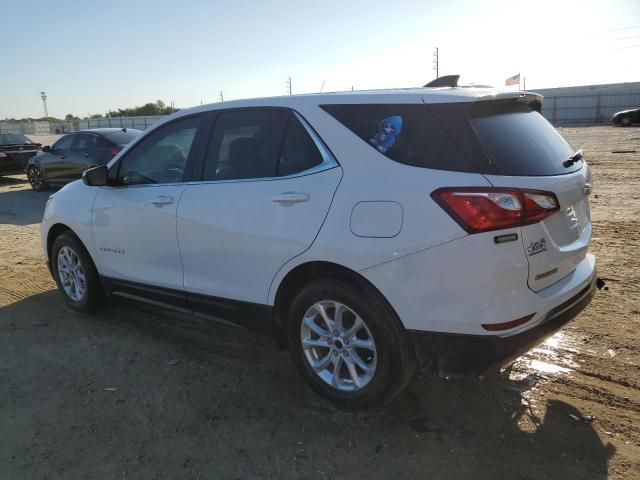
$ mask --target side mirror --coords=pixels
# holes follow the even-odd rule
[[[47,145],[47,146],[42,147],[42,152],[50,153],[52,151],[51,147]]]
[[[89,186],[106,186],[108,183],[108,169],[106,165],[100,165],[102,166],[97,166],[84,171],[82,175],[82,179],[85,184]]]

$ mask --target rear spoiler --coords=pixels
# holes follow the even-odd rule
[[[484,96],[477,98],[477,101],[505,100],[512,99],[518,102],[528,104],[534,111],[541,112],[542,105],[544,97],[538,93],[517,91],[519,92],[502,92]]]

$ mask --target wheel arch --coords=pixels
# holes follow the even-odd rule
[[[56,238],[64,232],[69,231],[79,238],[77,234],[68,226],[62,223],[54,223],[49,229],[47,233],[47,239],[46,243],[47,253],[47,257],[51,263],[51,255],[53,244]]]
[[[298,265],[290,270],[282,279],[277,288],[274,299],[273,314],[273,321],[278,329],[283,329],[286,325],[286,309],[297,292],[311,281],[322,278],[339,279],[354,285],[360,289],[372,291],[378,294],[384,300],[399,319],[396,311],[379,289],[363,276],[356,271],[335,263],[326,261],[310,261]]]

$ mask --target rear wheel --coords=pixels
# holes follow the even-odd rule
[[[632,123],[631,118],[632,117],[626,116],[622,118],[620,122],[621,125],[626,127],[627,126],[631,126]]]
[[[289,342],[294,360],[305,378],[313,388],[340,408],[351,410],[381,406],[388,402],[404,388],[411,378],[415,369],[415,360],[403,328],[396,315],[379,293],[336,280],[317,280],[310,284],[296,295],[290,308],[288,328]]]
[[[40,170],[37,166],[33,165],[28,168],[27,172],[27,176],[33,190],[36,191],[43,191],[47,189],[48,185],[45,179]]]
[[[88,253],[78,238],[71,232],[67,231],[58,236],[53,243],[50,260],[53,274],[59,290],[68,306],[81,313],[87,313],[93,311],[100,303],[103,297],[103,291],[97,271]]]

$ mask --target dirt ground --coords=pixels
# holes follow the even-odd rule
[[[598,257],[599,272],[607,287],[599,291],[590,307],[558,334],[499,374],[467,379],[431,379],[416,377],[406,392],[379,413],[352,415],[337,411],[313,393],[300,378],[286,352],[279,351],[270,338],[125,301],[114,301],[96,316],[81,316],[65,308],[43,263],[40,250],[39,221],[48,194],[32,192],[22,177],[0,179],[0,479],[157,479],[263,479],[268,478],[431,479],[577,479],[640,478],[640,226],[640,129],[603,127],[562,129],[572,146],[583,148],[594,172],[594,192],[591,199],[594,230],[592,249]]]

